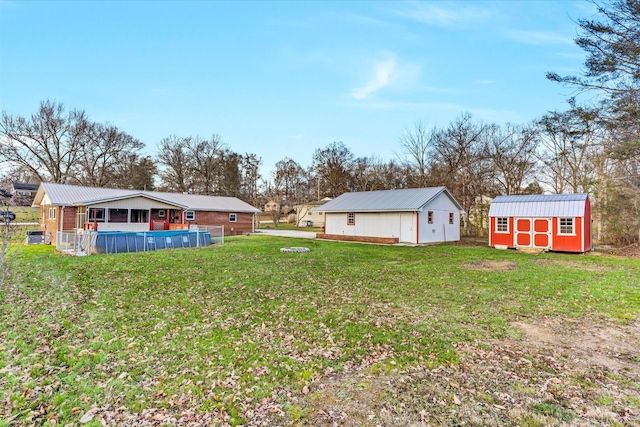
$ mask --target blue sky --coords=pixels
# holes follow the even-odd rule
[[[36,111],[41,100],[52,99],[70,108],[84,109],[94,121],[112,123],[145,143],[147,154],[154,154],[159,140],[170,135],[207,137],[215,133],[234,151],[255,153],[263,158],[263,175],[267,176],[277,161],[288,156],[305,166],[311,165],[313,151],[336,141],[343,141],[356,156],[378,156],[388,161],[399,154],[398,136],[418,121],[443,128],[465,111],[478,120],[495,123],[527,123],[553,109],[565,109],[569,90],[545,79],[545,72],[580,73],[585,55],[573,42],[577,32],[576,19],[593,16],[594,6],[586,1],[553,1],[301,2],[143,1],[88,2],[0,1],[0,109],[24,116]]]

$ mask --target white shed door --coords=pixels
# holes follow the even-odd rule
[[[399,238],[400,242],[412,243],[416,243],[415,227],[415,223],[416,219],[415,214],[411,213],[401,213],[400,216],[401,227],[400,228],[401,232]]]

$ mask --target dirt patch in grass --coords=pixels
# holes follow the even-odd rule
[[[473,263],[463,264],[463,267],[474,270],[485,271],[507,271],[516,269],[516,265],[513,261],[499,260],[480,260]]]
[[[605,245],[596,247],[595,250],[602,253],[620,256],[631,257],[640,257],[640,244],[636,243],[630,245],[618,247]]]
[[[422,366],[404,370],[395,369],[390,361],[361,370],[327,376],[313,383],[297,405],[298,413],[303,415],[296,425],[317,426],[403,426],[472,425],[479,426],[512,425],[542,426],[555,425],[640,425],[640,359],[636,351],[640,346],[640,327],[638,323],[624,325],[591,319],[576,321],[548,318],[533,322],[519,322],[512,325],[523,332],[523,339],[508,339],[489,343],[455,344],[461,363],[429,369]]]
[[[640,326],[638,322],[627,325],[603,323],[590,320],[568,321],[564,319],[547,319],[537,323],[514,323],[515,326],[522,330],[526,341],[546,351],[558,351],[566,353],[576,361],[588,366],[595,365],[604,367],[616,372],[627,373],[636,376],[640,375]]]
[[[488,246],[488,237],[468,237],[462,236],[459,241],[450,241],[445,244],[453,246],[472,247],[484,247]]]

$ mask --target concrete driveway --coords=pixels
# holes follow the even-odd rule
[[[281,230],[263,229],[259,229],[254,232],[256,234],[260,234],[274,236],[287,237],[309,239],[316,239],[316,232],[309,232],[294,230]]]

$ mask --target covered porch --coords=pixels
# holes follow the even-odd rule
[[[187,212],[186,207],[148,198],[143,196],[102,202],[77,207],[76,220],[76,228],[84,230],[99,231],[134,231],[132,232],[188,229],[189,225],[185,223]]]

